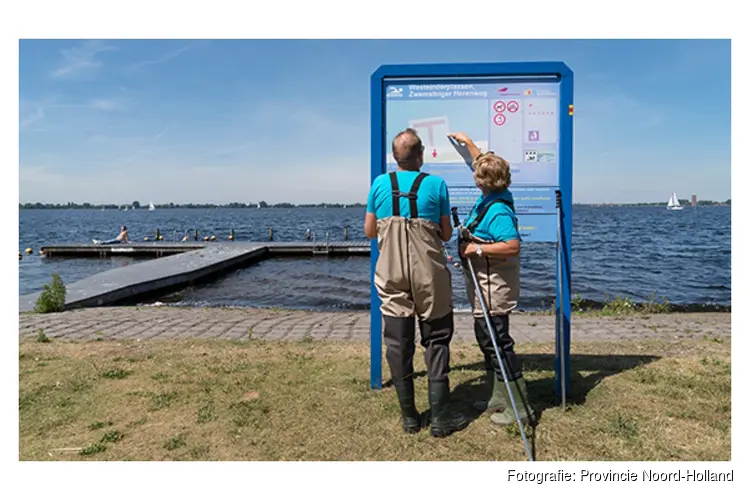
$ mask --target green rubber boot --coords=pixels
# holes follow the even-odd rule
[[[470,422],[465,416],[459,413],[452,414],[449,407],[450,395],[449,381],[429,381],[428,386],[430,409],[430,424],[432,437],[445,437],[468,426]]]
[[[530,408],[528,400],[526,384],[524,379],[521,378],[514,381],[509,382],[514,400],[522,423],[527,424],[533,421],[533,412]],[[507,403],[503,411],[494,413],[490,416],[490,420],[495,424],[505,426],[511,425],[517,422],[515,413],[506,389],[504,381],[498,381],[502,388],[504,398],[506,398]]]
[[[499,380],[493,371],[487,372],[488,382],[492,392],[488,401],[475,401],[472,406],[478,411],[484,412],[485,411],[494,412],[498,411],[502,412],[506,406],[510,405],[510,403],[506,397],[506,389],[503,380]]]
[[[403,428],[406,433],[417,433],[422,427],[419,414],[416,408],[414,397],[414,386],[413,379],[409,377],[408,381],[394,382],[394,386],[396,390],[399,403],[401,409],[402,423]]]

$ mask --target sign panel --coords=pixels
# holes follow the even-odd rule
[[[457,206],[461,218],[467,215],[481,194],[474,182],[467,150],[449,139],[448,133],[465,132],[482,151],[493,151],[511,164],[511,191],[514,196],[520,227],[524,228],[522,237],[524,241],[556,242],[556,213],[554,191],[559,188],[559,129],[560,81],[514,82],[486,78],[471,82],[453,83],[449,80],[401,81],[385,81],[385,149],[386,171],[396,170],[396,164],[390,152],[392,139],[405,128],[414,128],[425,146],[423,171],[439,176],[447,182],[452,206]],[[545,223],[544,216],[551,218],[553,223]]]
[[[371,180],[397,167],[390,151],[394,135],[407,128],[414,128],[425,146],[423,170],[443,178],[448,186],[452,206],[457,207],[463,219],[481,196],[474,182],[466,148],[453,143],[448,137],[449,132],[462,132],[468,135],[482,151],[493,150],[511,164],[511,191],[514,197],[522,241],[528,242],[557,242],[555,389],[564,402],[569,386],[570,304],[570,256],[572,200],[572,150],[573,72],[562,62],[516,62],[502,63],[411,65],[382,66],[371,76]],[[379,257],[377,240],[371,240],[371,352],[370,375],[372,388],[382,388],[382,321],[379,298],[373,280],[376,262]],[[556,202],[557,192],[561,200],[559,211]]]

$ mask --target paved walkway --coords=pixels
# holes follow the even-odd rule
[[[367,340],[369,336],[370,311],[318,313],[286,310],[199,308],[190,309],[171,307],[102,307],[47,314],[19,314],[20,338],[34,337],[41,328],[48,337],[75,340],[89,340],[103,337],[107,338],[139,340],[181,338],[206,338],[247,339],[250,332],[253,339],[286,340],[298,340],[308,337],[318,340]],[[728,338],[731,334],[731,313],[704,313],[682,314],[676,313],[641,317],[636,316],[622,318],[573,316],[571,340],[588,341],[645,338],[701,338],[705,335]],[[554,316],[514,314],[511,320],[511,332],[517,343],[554,341]],[[457,339],[474,341],[471,315],[459,312],[455,319]]]

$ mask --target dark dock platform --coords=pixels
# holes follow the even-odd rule
[[[195,282],[212,279],[235,269],[272,256],[366,256],[370,254],[370,242],[322,242],[217,243],[213,242],[165,243],[140,243],[112,245],[72,244],[45,246],[40,249],[47,258],[63,257],[80,258],[130,256],[155,257],[143,262],[109,270],[67,285],[66,309],[112,305],[122,301],[163,292],[188,285]],[[37,292],[19,297],[19,311],[24,312],[32,311],[41,292]]]
[[[151,243],[135,243],[108,245],[82,244],[73,243],[47,246],[40,247],[40,251],[47,257],[106,257],[119,256],[159,257],[183,253],[194,250],[200,250],[208,246],[208,243],[189,242],[183,243],[168,243],[155,242]]]
[[[338,241],[336,242],[291,242],[239,243],[194,242],[174,243],[151,242],[108,245],[82,244],[71,243],[46,246],[41,246],[40,251],[47,257],[99,257],[103,258],[120,256],[145,257],[159,257],[172,255],[210,248],[224,247],[231,248],[237,248],[249,245],[254,247],[260,245],[266,248],[271,255],[335,255],[350,254],[369,255],[370,247],[369,242],[362,242]]]

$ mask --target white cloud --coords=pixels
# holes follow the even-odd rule
[[[189,44],[165,53],[153,59],[140,61],[131,64],[126,67],[126,71],[130,72],[149,65],[154,65],[163,63],[175,58],[193,47],[193,44]]]
[[[172,126],[172,124],[170,124],[168,125],[152,139],[152,142],[154,142],[158,141],[161,137],[165,135]]]
[[[107,51],[116,50],[113,46],[104,44],[103,42],[95,40],[89,40],[71,48],[61,50],[62,59],[56,69],[52,72],[52,76],[56,78],[64,78],[76,76],[82,73],[97,71],[104,63],[96,57],[99,53]]]
[[[121,109],[123,104],[119,101],[110,99],[92,99],[88,104],[89,107],[100,110],[107,111]]]
[[[36,122],[43,119],[46,116],[44,107],[40,104],[33,105],[33,111],[27,112],[24,115],[20,120],[20,128],[25,129]],[[23,109],[23,106],[20,107]],[[20,112],[23,113],[23,111]]]

